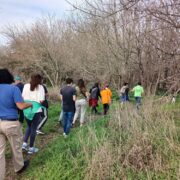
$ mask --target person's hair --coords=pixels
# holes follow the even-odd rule
[[[39,86],[42,82],[42,76],[41,75],[37,73],[38,74],[32,74],[30,84],[30,90],[33,91],[38,87],[38,84]]]
[[[107,89],[109,86],[109,84],[106,83],[105,86]]]
[[[79,79],[77,84],[80,89],[80,90],[85,88],[85,84],[83,79]]]
[[[86,97],[86,89],[85,84],[83,79],[79,79],[77,84],[79,88],[81,93]]]
[[[99,87],[99,83],[97,81],[94,85],[94,87]]]
[[[125,81],[124,86],[127,86],[129,84],[126,82]]]
[[[8,69],[0,69],[0,84],[12,84],[14,82],[14,78],[12,74],[10,73]]]
[[[73,79],[69,78],[66,79],[66,84],[70,84],[73,83]]]
[[[141,85],[141,82],[138,82],[138,85]]]

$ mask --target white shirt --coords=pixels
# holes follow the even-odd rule
[[[25,84],[23,89],[22,96],[24,100],[36,101],[36,102],[40,103],[45,100],[45,91],[42,85],[38,85],[38,87],[33,91],[30,90],[30,84]]]

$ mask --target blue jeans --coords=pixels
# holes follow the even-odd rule
[[[120,96],[120,100],[121,102],[125,102],[126,100],[126,95],[124,94]]]
[[[74,114],[74,112],[63,112],[63,116],[64,128],[64,133],[67,134],[70,132],[70,129],[72,125]]]
[[[136,108],[139,109],[141,104],[141,97],[135,97],[136,104]]]

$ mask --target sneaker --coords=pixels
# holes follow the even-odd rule
[[[67,136],[66,133],[63,133],[63,135],[66,139]]]
[[[24,142],[22,146],[22,150],[28,151],[28,144]]]
[[[30,147],[28,151],[28,154],[33,154],[38,152],[39,150],[39,149],[34,147]]]
[[[38,134],[42,135],[46,134],[42,132],[43,131],[37,130],[36,131],[37,136]]]
[[[29,160],[25,160],[27,161],[24,161],[24,166],[17,172],[15,173],[19,174],[26,170],[26,169],[29,165]]]

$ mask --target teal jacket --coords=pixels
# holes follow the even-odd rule
[[[39,110],[40,108],[44,108],[40,103],[33,101],[26,100],[25,102],[32,103],[32,107],[30,107],[26,109],[23,110],[23,111],[25,118],[31,121],[32,121],[35,115]]]

